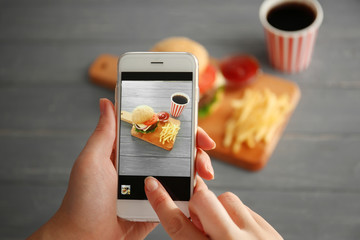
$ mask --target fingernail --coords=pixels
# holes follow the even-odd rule
[[[216,148],[216,142],[215,141],[211,139],[213,143],[213,145],[212,150]]]
[[[158,183],[156,179],[152,177],[147,177],[145,180],[145,185],[146,189],[148,192],[152,192],[158,188]]]
[[[105,98],[100,98],[99,102],[100,114],[103,115],[105,111],[106,107],[106,103]]]
[[[209,174],[210,173],[212,177],[213,180],[214,178],[214,170],[211,164],[208,164],[206,167],[206,168]]]

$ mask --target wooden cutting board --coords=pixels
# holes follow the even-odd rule
[[[132,126],[131,133],[131,135],[140,139],[147,142],[169,151],[173,148],[175,142],[165,142],[163,145],[160,141],[160,134],[162,130],[163,126],[167,123],[162,122],[158,122],[158,126],[153,133],[145,133],[147,134],[141,133],[136,131],[134,126]],[[132,124],[132,119],[131,115],[132,113],[125,111],[121,111],[121,120],[129,123]],[[172,123],[180,126],[181,122],[178,120],[170,117],[168,121]]]
[[[300,98],[300,91],[297,85],[293,82],[270,75],[266,74],[261,74],[254,82],[245,88],[235,89],[226,88],[224,96],[218,108],[209,116],[205,118],[200,118],[198,123],[209,135],[216,143],[216,149],[207,152],[209,155],[220,160],[239,166],[248,170],[254,171],[259,170],[265,166],[275,148],[292,113],[291,111],[286,117],[286,119],[283,124],[279,126],[273,138],[267,145],[262,142],[258,143],[251,149],[245,145],[243,145],[239,153],[235,154],[231,150],[223,145],[223,138],[224,140],[226,122],[230,117],[232,113],[231,102],[235,99],[240,99],[243,93],[246,88],[259,89],[263,89],[268,88],[276,94],[279,95],[284,93],[289,95],[291,104],[294,110]]]

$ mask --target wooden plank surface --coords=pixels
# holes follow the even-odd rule
[[[140,133],[136,131],[134,125],[131,130],[131,135],[147,142],[154,145],[164,149],[170,151],[173,149],[175,142],[169,141],[162,142],[160,137],[163,129],[164,128],[166,123],[162,122],[158,122],[157,130],[156,128],[154,134],[146,134]],[[171,124],[181,127],[181,122],[175,119],[171,118],[169,118],[168,123]],[[176,137],[178,135],[175,135],[175,139]]]
[[[125,111],[121,111],[121,121],[125,122],[129,124],[131,124],[126,128],[127,130],[129,126],[132,126],[130,131],[131,135],[149,143],[164,149],[170,151],[173,149],[178,133],[178,131],[174,137],[174,140],[166,140],[162,141],[161,138],[161,134],[163,130],[163,126],[164,127],[168,124],[172,125],[177,126],[181,129],[181,121],[178,120],[171,117],[170,117],[165,121],[167,122],[159,121],[158,120],[155,131],[148,133],[144,133],[138,132],[134,125],[132,121],[132,113],[130,112]],[[126,142],[126,137],[122,136],[121,140]],[[123,124],[119,126],[124,126],[124,124]],[[183,132],[185,131],[180,131]],[[137,153],[139,152],[138,150]]]
[[[206,118],[199,118],[199,124],[209,135],[216,143],[216,149],[209,151],[209,155],[216,158],[243,168],[248,170],[255,171],[262,169],[267,163],[284,131],[288,121],[291,119],[291,116],[296,107],[301,95],[298,86],[293,82],[266,74],[260,74],[254,82],[245,88],[236,89],[232,88],[225,88],[223,97],[217,108]],[[224,146],[225,130],[228,124],[228,120],[232,115],[233,109],[231,105],[234,100],[241,99],[245,90],[251,90],[258,91],[263,91],[266,89],[278,96],[285,95],[289,98],[288,103],[290,107],[290,112],[283,116],[282,122],[277,127],[273,135],[268,143],[262,142],[256,142],[252,148],[244,145],[243,143],[238,153],[233,152],[232,148]],[[240,133],[235,129],[235,136]]]
[[[148,49],[158,40],[173,35],[184,35],[203,43],[213,57],[220,58],[233,53],[250,53],[258,58],[264,72],[295,81],[301,89],[302,98],[267,166],[260,172],[250,173],[214,159],[215,180],[207,183],[217,194],[227,191],[233,191],[247,204],[266,219],[287,239],[357,239],[360,234],[359,210],[360,206],[360,88],[359,75],[360,57],[359,0],[349,0],[341,4],[335,0],[320,1],[324,8],[325,18],[319,32],[312,63],[309,69],[299,74],[287,75],[273,70],[267,61],[263,32],[258,17],[258,8],[263,0],[187,1],[135,1],[61,0],[57,1],[35,0],[0,1],[0,189],[2,193],[0,203],[0,235],[2,239],[23,239],[46,221],[57,209],[65,192],[72,165],[98,121],[98,98],[103,97],[113,98],[113,92],[98,87],[89,83],[87,73],[89,65],[99,54],[106,53],[119,55],[126,51],[143,51]],[[147,239],[169,239],[162,228],[158,227]]]

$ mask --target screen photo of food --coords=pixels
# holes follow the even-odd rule
[[[119,175],[136,176],[165,176],[190,177],[191,133],[191,118],[192,108],[190,103],[192,94],[192,81],[152,81],[146,80],[128,81],[123,78],[121,89],[121,103],[120,107],[121,113],[119,158]]]

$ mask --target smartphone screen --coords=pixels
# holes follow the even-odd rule
[[[193,139],[193,101],[193,72],[120,72],[121,76],[120,89],[120,99],[119,110],[132,118],[132,122],[122,120],[119,125],[118,158],[118,199],[126,199],[143,200],[147,199],[144,190],[144,181],[147,176],[152,176],[159,180],[169,193],[173,200],[182,201],[189,201],[191,194],[192,157]]]

